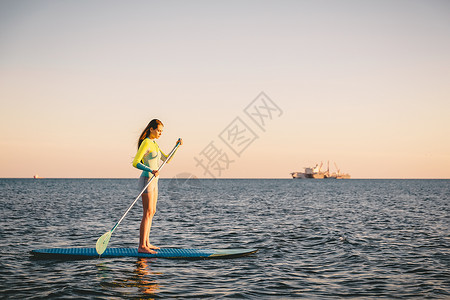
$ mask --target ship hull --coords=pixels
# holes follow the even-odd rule
[[[292,172],[291,175],[293,179],[350,179],[350,175],[346,173],[340,173],[340,171],[336,164],[335,162],[335,164],[337,171],[338,172],[332,172],[331,174],[329,167],[329,161],[328,164],[327,171],[321,171],[322,164],[321,162],[320,167],[317,163],[315,167],[306,167],[304,168],[304,172]]]
[[[324,174],[308,174],[300,172],[292,172],[291,175],[293,179],[350,179],[351,177],[350,175],[346,174],[339,175],[333,176],[327,176]]]

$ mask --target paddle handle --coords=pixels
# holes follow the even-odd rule
[[[139,199],[155,177],[155,175],[154,174],[136,198],[131,204],[123,215],[119,220],[113,227],[111,230],[111,235],[117,227],[125,217],[137,201]],[[177,143],[167,157],[167,158],[161,165],[158,169],[158,171],[160,171],[166,163],[168,161],[169,161],[172,156],[180,145],[180,138],[177,142]]]

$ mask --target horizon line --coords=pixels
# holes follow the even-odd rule
[[[309,178],[301,179],[285,177],[224,177],[218,178],[196,177],[160,177],[160,179],[203,179],[218,180],[223,179],[227,180],[234,179],[285,179],[303,181],[337,181],[360,180],[450,180],[450,178],[422,178],[396,177],[392,177],[362,178],[364,177],[358,178],[336,179],[332,179],[320,178],[319,179]],[[37,178],[29,177],[0,177],[0,179],[30,179],[34,180],[49,179],[106,179],[137,179],[140,177],[41,177]]]

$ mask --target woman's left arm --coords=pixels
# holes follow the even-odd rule
[[[162,154],[161,159],[164,161],[166,161],[168,157],[168,155],[166,155],[160,148],[161,156]],[[168,164],[171,161],[174,155],[178,149],[179,148],[177,148],[174,153],[171,157],[167,162]],[[177,143],[180,143],[180,147],[183,143],[182,138],[178,139]]]

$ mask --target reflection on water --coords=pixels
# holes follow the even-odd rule
[[[156,297],[156,293],[160,289],[160,285],[157,280],[157,276],[162,275],[160,272],[155,272],[151,270],[151,263],[157,260],[154,258],[138,258],[135,264],[135,269],[131,272],[129,272],[129,263],[124,266],[120,264],[111,264],[114,262],[106,262],[97,264],[98,278],[102,288],[109,291],[113,289],[121,294],[125,297],[129,297],[138,294],[141,298],[144,294],[146,298]]]
[[[136,268],[134,272],[136,274],[133,279],[135,279],[137,286],[142,293],[149,295],[154,295],[159,288],[160,288],[156,278],[157,275],[163,274],[159,272],[154,272],[150,270],[150,262],[157,260],[155,259],[143,258],[139,258],[136,263]]]

